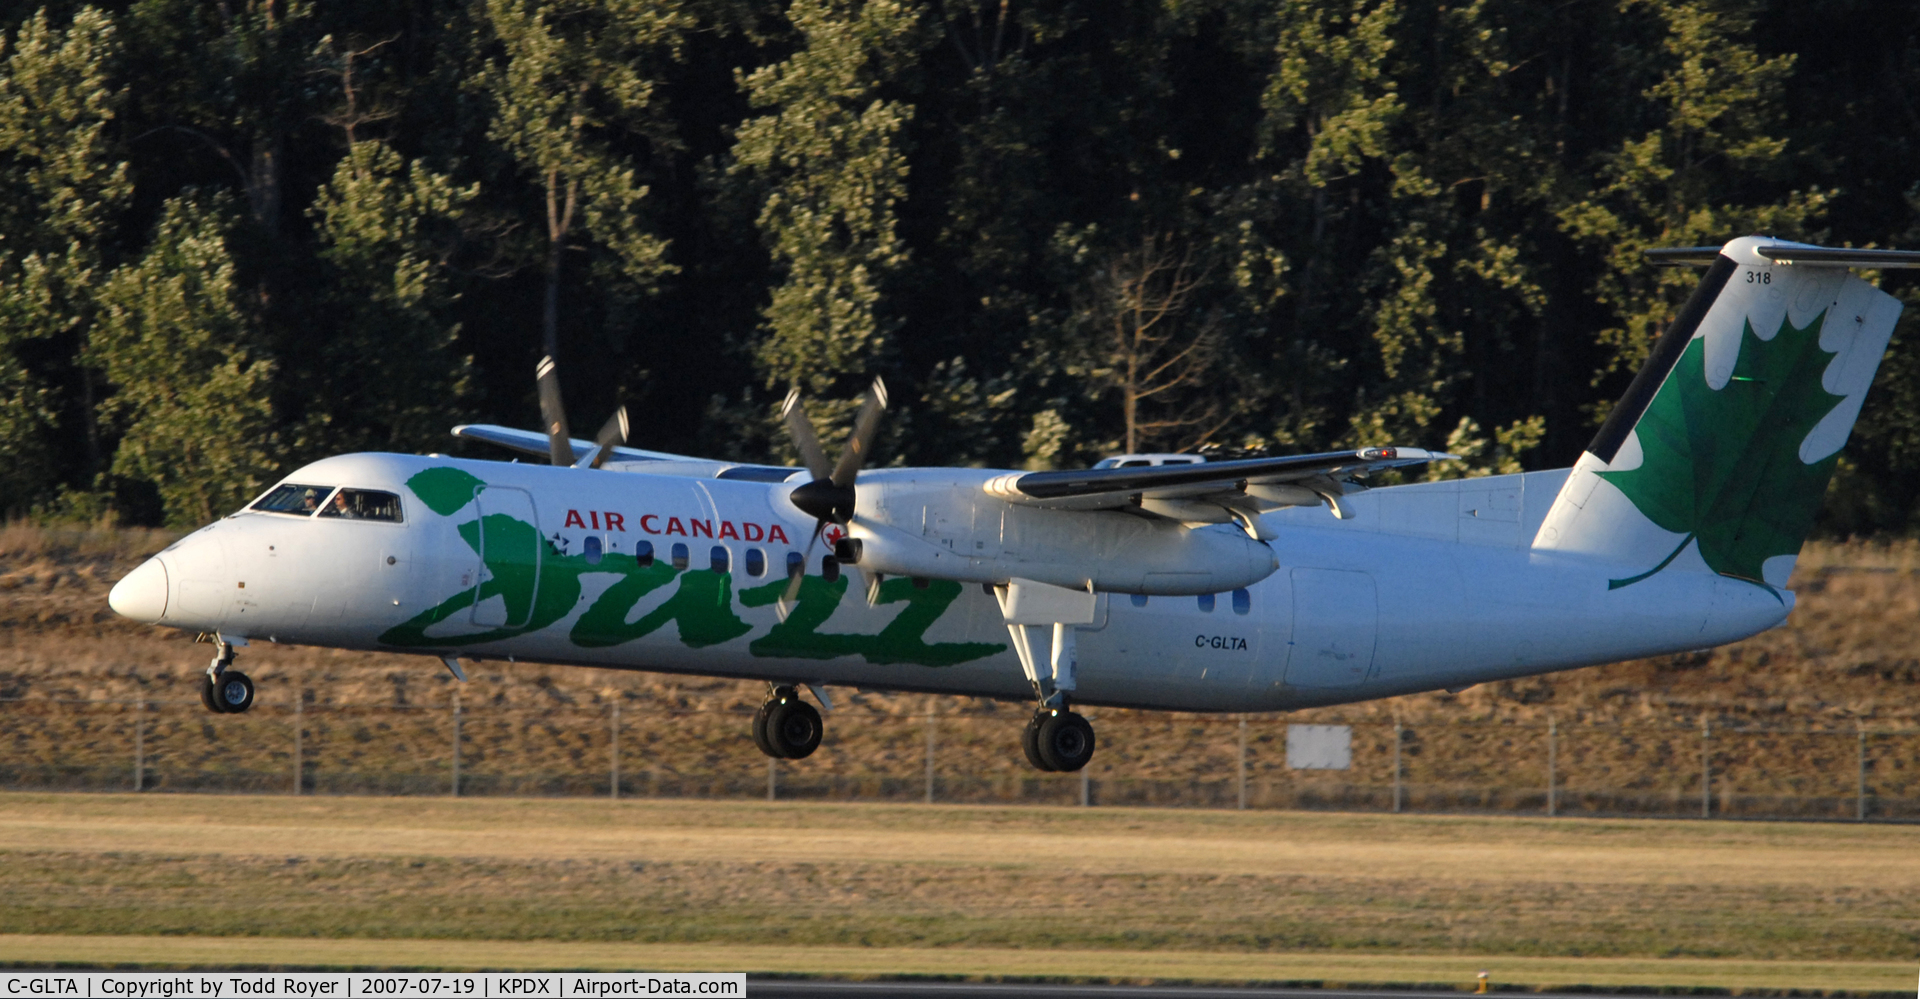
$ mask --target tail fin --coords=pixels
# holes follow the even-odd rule
[[[1693,569],[1784,587],[1901,311],[1901,302],[1852,275],[1846,268],[1920,265],[1920,254],[1819,248],[1749,236],[1719,247],[1654,252],[1656,259],[1711,263],[1697,288],[1575,466],[1533,541],[1535,549],[1591,554],[1622,564],[1626,571],[1609,586],[1625,587],[1663,570]]]

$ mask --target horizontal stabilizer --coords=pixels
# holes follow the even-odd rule
[[[1772,242],[1751,247],[1751,252],[1774,263],[1803,266],[1895,269],[1920,267],[1920,251],[1820,247],[1786,242]],[[1709,266],[1722,254],[1721,246],[1699,246],[1648,249],[1643,253],[1653,263],[1670,266]]]

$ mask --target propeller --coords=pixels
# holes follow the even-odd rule
[[[856,505],[855,483],[879,430],[881,417],[888,403],[884,382],[877,376],[866,394],[847,445],[838,462],[830,465],[813,426],[800,403],[800,390],[796,387],[789,394],[781,411],[792,439],[813,479],[789,492],[789,500],[799,509],[817,520],[798,571],[793,573],[781,603],[782,607],[796,600],[815,547],[829,522],[846,526],[853,518]]]
[[[617,446],[625,445],[629,434],[629,424],[626,407],[620,406],[596,434],[594,450],[584,459],[575,460],[563,402],[556,361],[550,355],[542,357],[535,370],[542,420],[549,438],[551,463],[555,465],[577,465],[599,469]]]

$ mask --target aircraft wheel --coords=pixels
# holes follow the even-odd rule
[[[777,702],[768,713],[765,729],[768,743],[781,758],[802,759],[813,753],[820,743],[824,731],[819,713],[810,705],[794,697]]]
[[[766,756],[774,758],[782,758],[782,754],[776,750],[769,738],[767,725],[770,714],[779,702],[770,698],[760,706],[752,721],[752,735],[756,746]]]
[[[245,674],[233,669],[226,669],[211,685],[214,699],[222,713],[243,713],[250,709],[254,701],[255,691],[254,684]]]
[[[200,697],[204,707],[210,712],[216,714],[225,713],[225,709],[217,699],[215,693],[214,679],[203,674],[200,685]]]
[[[1035,737],[1040,757],[1051,765],[1048,769],[1060,772],[1078,772],[1091,761],[1096,745],[1093,728],[1082,716],[1069,711],[1052,714],[1041,722]]]
[[[1043,722],[1048,719],[1048,714],[1043,711],[1032,716],[1022,732],[1022,747],[1026,757],[1032,766],[1041,771],[1050,771],[1054,770],[1041,756],[1038,743],[1038,733]]]

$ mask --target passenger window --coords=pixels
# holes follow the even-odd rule
[[[652,543],[647,540],[639,540],[635,546],[635,554],[636,560],[641,567],[650,567],[654,561],[654,549]]]
[[[1147,467],[1151,465],[1151,461],[1144,459],[1135,459],[1120,462],[1118,467],[1124,468]]]
[[[583,543],[583,554],[587,563],[591,565],[597,565],[601,561],[603,553],[603,544],[601,538],[597,536],[588,536]]]
[[[710,549],[710,567],[716,573],[724,574],[730,571],[730,551],[724,546],[715,545]]]
[[[1244,588],[1232,591],[1232,604],[1233,612],[1238,615],[1249,615],[1251,605],[1250,592]]]
[[[789,551],[786,556],[787,573],[789,578],[804,574],[804,556],[799,551]]]
[[[745,557],[745,567],[749,576],[756,577],[764,576],[766,569],[765,553],[759,548],[748,548]]]
[[[1144,607],[1148,606],[1149,600],[1148,595],[1135,593],[1130,596],[1132,605],[1136,607]]]
[[[402,521],[401,506],[397,495],[386,492],[343,488],[338,491],[322,506],[320,517],[354,520],[365,520],[397,523]]]
[[[309,516],[318,510],[333,487],[287,483],[277,487],[248,507],[254,511],[305,516]]]
[[[689,549],[685,543],[674,543],[670,550],[670,560],[673,567],[678,570],[685,570],[689,564]]]
[[[1198,604],[1200,611],[1207,613],[1211,613],[1215,610],[1216,604],[1216,599],[1215,594],[1209,594],[1198,595]]]

